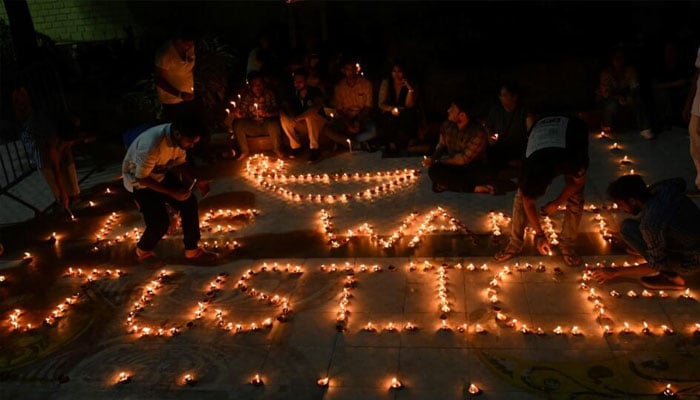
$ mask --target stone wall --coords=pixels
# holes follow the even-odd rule
[[[48,36],[57,42],[90,41],[108,40],[124,36],[124,26],[133,24],[131,15],[124,1],[110,0],[27,0],[28,5],[36,31]],[[7,16],[3,3],[0,2],[0,18],[7,20]]]

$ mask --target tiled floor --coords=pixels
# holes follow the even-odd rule
[[[94,192],[95,206],[78,209],[78,223],[50,221],[14,227],[0,270],[6,281],[0,284],[0,388],[3,398],[41,399],[143,398],[312,399],[470,399],[469,384],[477,384],[484,399],[655,398],[668,384],[685,399],[700,397],[700,337],[694,324],[700,323],[697,286],[691,286],[690,299],[671,291],[668,298],[642,296],[642,289],[630,280],[601,286],[590,283],[605,311],[602,319],[589,290],[580,290],[582,271],[564,266],[560,257],[539,257],[529,248],[522,257],[504,265],[493,262],[490,255],[505,243],[490,236],[489,210],[510,214],[513,193],[501,196],[432,192],[424,170],[413,183],[377,199],[342,202],[293,201],[257,186],[238,163],[221,163],[209,197],[201,201],[201,211],[256,208],[261,213],[253,218],[218,217],[211,224],[235,232],[203,232],[211,248],[236,239],[243,247],[227,252],[222,263],[214,267],[182,265],[180,236],[167,237],[157,248],[163,262],[141,265],[132,262],[133,235],[116,243],[117,236],[143,227],[140,216],[109,173],[101,183],[117,193]],[[591,166],[586,190],[587,202],[603,207],[607,183],[631,167],[644,174],[649,182],[680,175],[690,182],[693,174],[685,131],[677,129],[649,142],[630,132],[610,140],[591,135]],[[287,163],[286,174],[352,174],[420,167],[418,158],[381,158],[380,153],[345,153],[311,166],[303,162]],[[335,250],[326,244],[319,217],[321,208],[329,212],[339,237],[367,221],[379,238],[386,239],[412,211],[419,213],[393,251],[384,250],[375,240],[362,236]],[[580,249],[587,263],[637,261],[601,239],[595,213],[585,212],[581,227]],[[407,246],[421,221],[436,205],[463,223],[476,237],[449,233],[427,234],[415,248]],[[377,184],[366,182],[280,183],[289,190],[301,193],[333,194],[356,193]],[[62,277],[67,268],[124,270],[126,274],[85,283],[86,277]],[[83,294],[51,328],[40,323],[56,304],[77,291]],[[93,242],[111,211],[119,214],[102,242]],[[129,325],[127,321],[130,309],[144,295],[150,299]],[[603,209],[602,214],[614,232],[622,214]],[[347,289],[346,322],[338,327],[336,318]],[[146,292],[163,268],[168,274],[151,296]],[[441,267],[444,271],[445,303],[437,294]],[[10,315],[20,308],[19,331],[11,330]],[[121,371],[131,376],[129,384],[115,383]],[[55,245],[45,241],[54,230],[60,238]],[[196,385],[183,384],[185,374],[195,376]],[[626,154],[634,163],[620,167],[619,159]],[[261,375],[263,386],[249,384],[255,374]],[[403,383],[403,389],[390,389],[394,377]],[[318,387],[318,378],[329,377],[329,387]],[[20,260],[24,251],[34,254],[32,260]],[[151,334],[142,338],[143,327],[151,327]],[[556,181],[547,198],[562,185]],[[180,335],[170,336],[170,328],[178,328]],[[415,331],[404,330],[408,323],[418,327]],[[291,312],[281,312],[285,299]],[[609,150],[615,141],[623,150]],[[662,324],[675,331],[664,334]],[[363,330],[371,322],[376,331]],[[646,321],[650,333],[641,332]],[[26,332],[27,322],[36,327]],[[275,319],[284,313],[286,322]],[[603,335],[606,324],[612,333]],[[627,296],[634,289],[639,297]]]

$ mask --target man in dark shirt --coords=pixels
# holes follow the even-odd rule
[[[282,109],[280,113],[280,120],[282,128],[289,140],[292,151],[292,155],[297,155],[301,149],[301,141],[298,135],[300,133],[308,134],[310,152],[309,157],[309,162],[315,162],[320,159],[319,140],[320,133],[326,122],[325,118],[319,114],[322,104],[323,95],[320,89],[307,85],[308,73],[303,69],[299,69],[293,73],[293,82],[294,90],[282,104]]]
[[[501,88],[499,94],[499,104],[494,106],[489,112],[486,123],[489,135],[489,146],[487,151],[489,162],[499,168],[513,162],[520,162],[523,158],[527,141],[527,134],[534,122],[533,117],[519,102],[519,90],[512,84],[504,84]]]
[[[700,209],[688,198],[684,194],[686,186],[685,182],[679,178],[662,181],[649,188],[639,175],[626,175],[609,184],[608,194],[611,199],[616,202],[621,210],[634,215],[639,215],[639,219],[625,219],[620,226],[620,234],[630,248],[645,258],[646,263],[628,267],[595,269],[592,276],[600,283],[617,277],[628,276],[641,276],[641,281],[644,286],[654,289],[683,289],[686,281],[680,276],[697,272],[700,268]]]
[[[423,166],[428,168],[428,174],[433,183],[433,191],[438,192],[446,191],[485,193],[494,194],[495,188],[487,183],[492,176],[484,164],[487,141],[487,134],[481,125],[472,121],[465,105],[461,100],[455,100],[448,110],[448,120],[441,125],[439,142],[432,156],[423,159]]]
[[[503,261],[508,260],[522,251],[525,228],[528,223],[535,231],[535,242],[538,252],[543,255],[551,255],[551,247],[540,224],[538,212],[536,206],[536,200],[545,194],[547,188],[556,176],[563,175],[565,180],[565,187],[557,197],[541,208],[544,215],[553,215],[560,205],[567,204],[561,236],[560,250],[567,265],[574,266],[582,264],[582,260],[573,248],[577,236],[584,200],[584,190],[588,165],[588,132],[585,123],[579,119],[562,116],[551,116],[540,119],[534,126],[528,140],[523,167],[518,183],[518,188],[513,205],[510,239],[505,249],[495,255],[496,260]]]

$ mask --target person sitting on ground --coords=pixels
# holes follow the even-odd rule
[[[464,102],[456,99],[447,110],[448,120],[441,124],[439,142],[432,156],[424,158],[423,166],[428,168],[428,174],[433,183],[433,191],[438,192],[447,191],[485,193],[494,194],[495,188],[487,183],[492,179],[484,163],[487,143],[487,134],[481,125],[470,119],[470,115]]]
[[[387,143],[389,151],[394,152],[398,150],[407,148],[409,141],[417,136],[418,122],[416,107],[416,95],[414,86],[407,77],[404,66],[401,62],[395,62],[392,67],[390,78],[383,80],[379,88],[378,105],[381,112],[381,123],[383,140]]]
[[[510,238],[506,248],[494,256],[497,261],[506,261],[523,251],[525,228],[528,223],[534,229],[536,248],[541,255],[551,255],[552,251],[540,222],[536,204],[537,199],[544,195],[548,187],[556,176],[564,175],[565,187],[557,197],[543,206],[541,212],[546,215],[553,215],[560,205],[567,205],[562,228],[560,250],[567,265],[576,266],[583,262],[574,249],[584,201],[584,189],[589,162],[588,151],[588,132],[585,123],[577,118],[562,116],[548,116],[535,123],[529,136],[522,170],[513,204]]]
[[[620,226],[620,234],[632,251],[644,257],[645,263],[628,267],[603,268],[593,270],[593,277],[599,284],[618,277],[641,277],[641,284],[652,289],[684,289],[685,281],[682,276],[700,271],[700,209],[684,193],[686,185],[682,178],[664,180],[648,188],[640,175],[627,175],[619,178],[608,186],[608,195],[622,211],[635,215],[639,215],[639,219],[625,219]]]
[[[653,139],[654,135],[641,99],[640,86],[636,69],[626,64],[625,55],[621,50],[616,50],[612,55],[611,66],[601,72],[599,86],[596,93],[602,114],[602,130],[608,133],[612,130],[614,118],[621,108],[629,108],[635,115],[637,126],[642,137],[646,139]]]
[[[179,119],[172,123],[162,124],[149,128],[136,137],[129,146],[122,164],[123,183],[126,189],[133,194],[143,216],[146,227],[136,247],[137,258],[141,261],[154,257],[154,247],[169,230],[170,220],[166,207],[166,203],[179,212],[182,224],[185,259],[190,260],[201,260],[208,261],[216,259],[216,255],[201,249],[198,245],[200,238],[199,217],[197,200],[192,191],[195,187],[204,197],[209,191],[210,180],[196,180],[191,165],[186,162],[186,150],[193,148],[200,138],[206,128],[199,119],[188,117]]]
[[[240,105],[233,110],[234,118],[232,129],[240,149],[239,161],[245,159],[249,154],[249,149],[247,137],[269,136],[274,151],[277,157],[283,158],[284,154],[281,149],[280,138],[279,110],[277,100],[273,92],[265,87],[262,75],[253,71],[248,78],[249,84],[241,97]]]
[[[487,152],[489,163],[499,169],[507,165],[519,166],[524,156],[528,133],[534,122],[534,117],[519,102],[520,94],[519,89],[513,84],[508,83],[501,86],[499,94],[499,103],[490,109],[486,122],[486,126],[489,134],[489,146]]]
[[[303,68],[293,72],[293,90],[282,103],[280,115],[280,121],[283,130],[289,140],[293,155],[297,156],[301,149],[301,141],[297,133],[304,133],[308,136],[310,152],[308,162],[315,162],[320,159],[319,136],[326,122],[325,118],[321,114],[323,93],[318,88],[307,85],[307,72]]]
[[[347,59],[343,64],[341,71],[344,77],[335,87],[332,103],[335,111],[331,121],[327,124],[323,132],[327,136],[341,148],[348,146],[348,141],[353,149],[374,150],[368,142],[377,137],[377,130],[372,120],[373,104],[373,93],[370,81],[361,76],[358,65]]]

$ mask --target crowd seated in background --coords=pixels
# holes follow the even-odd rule
[[[482,125],[472,120],[464,102],[456,99],[447,110],[447,120],[441,125],[439,142],[433,154],[423,160],[423,166],[428,168],[428,172],[435,192],[449,191],[483,193],[495,194],[495,188],[489,184],[493,177],[486,163],[487,134]]]
[[[398,61],[392,65],[391,76],[381,82],[378,97],[378,107],[381,112],[380,123],[382,141],[386,144],[388,152],[394,153],[407,148],[410,141],[416,139],[419,120],[417,110],[417,95],[414,85],[407,77],[404,65]]]
[[[317,162],[321,156],[319,145],[320,134],[326,123],[325,117],[321,115],[323,95],[320,89],[308,85],[308,72],[302,68],[293,73],[292,81],[293,85],[282,102],[280,114],[280,120],[282,128],[288,139],[292,150],[292,156],[299,156],[302,149],[302,141],[300,134],[308,136],[309,152],[308,162]]]
[[[240,104],[233,111],[234,117],[232,129],[240,150],[239,161],[249,156],[248,137],[269,136],[275,155],[280,158],[284,157],[280,141],[281,132],[279,121],[280,116],[278,103],[275,94],[270,90],[266,88],[263,78],[259,73],[253,72],[248,78],[249,83],[241,96]]]
[[[372,145],[368,142],[377,137],[377,130],[372,115],[374,111],[373,92],[371,82],[359,74],[359,66],[347,59],[343,64],[341,70],[343,77],[336,85],[334,91],[332,105],[334,109],[331,119],[324,129],[323,133],[339,146],[344,147],[348,145],[357,150],[363,149],[373,151]]]
[[[633,113],[640,133],[645,139],[653,139],[654,135],[641,97],[639,80],[637,71],[634,67],[627,65],[624,53],[620,50],[615,50],[611,57],[611,65],[601,72],[599,86],[596,93],[602,116],[602,130],[608,133],[613,129],[616,117],[622,109],[627,108]]]
[[[489,145],[487,151],[489,163],[493,166],[500,169],[507,165],[519,166],[524,157],[528,134],[534,122],[534,118],[520,102],[520,93],[517,87],[513,84],[508,83],[501,86],[499,93],[499,104],[495,105],[490,109],[485,124],[489,134]]]

